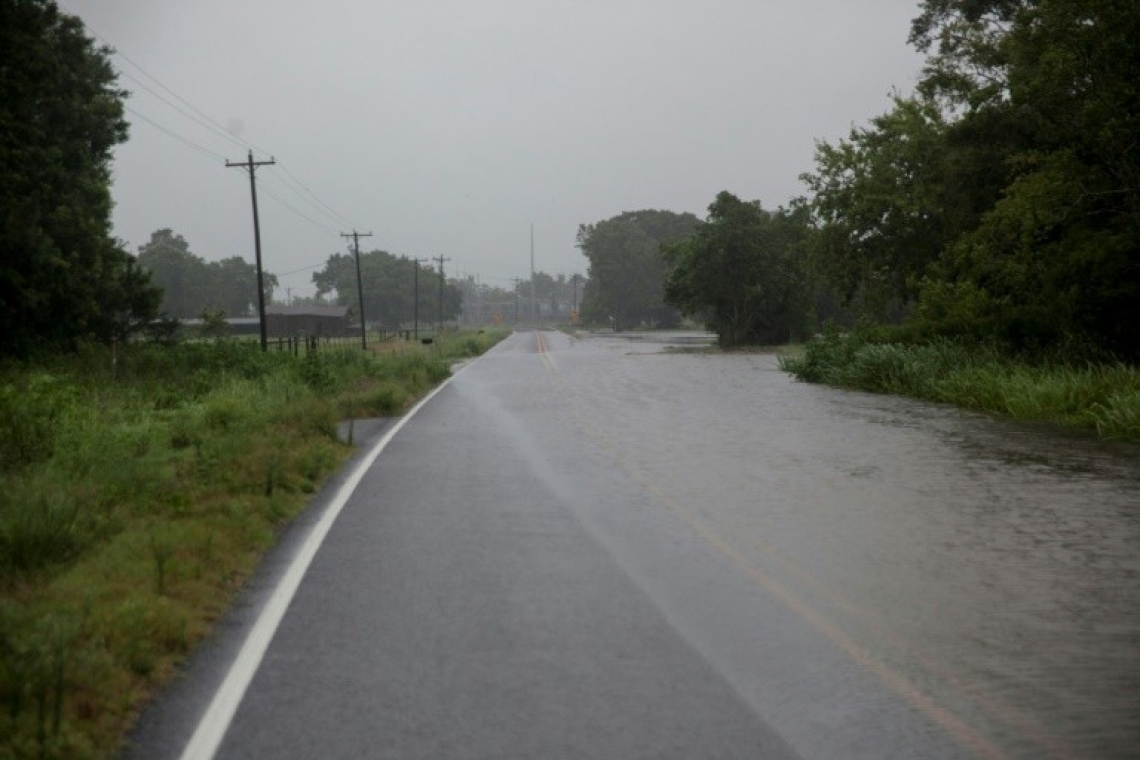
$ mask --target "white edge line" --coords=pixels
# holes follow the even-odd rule
[[[390,441],[415,414],[457,376],[474,362],[466,364],[422,399],[394,425],[384,435],[358,464],[346,481],[341,485],[318,522],[313,527],[260,614],[233,663],[181,755],[181,760],[212,760],[275,633],[312,560],[333,524],[367,471]]]

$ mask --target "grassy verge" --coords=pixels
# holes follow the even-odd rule
[[[953,404],[972,409],[1002,414],[1020,420],[1046,421],[1062,425],[1095,429],[1104,438],[1140,441],[1140,369],[1119,363],[1088,363],[1076,366],[1059,361],[1032,362],[1014,357],[993,346],[980,346],[941,340],[922,345],[871,342],[854,335],[849,336],[831,332],[808,343],[801,355],[781,358],[781,367],[802,380],[873,392],[897,394]]]
[[[233,341],[163,347],[134,345],[115,367],[106,351],[93,348],[71,357],[0,370],[0,758],[99,758],[113,753],[142,705],[174,672],[180,661],[210,629],[285,523],[302,510],[318,487],[352,452],[336,438],[336,422],[345,418],[397,414],[448,375],[451,360],[480,354],[506,333],[442,335],[431,347],[407,343],[386,351],[333,350],[296,357]]]

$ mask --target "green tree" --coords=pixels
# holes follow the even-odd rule
[[[163,228],[152,233],[150,241],[139,247],[138,260],[140,265],[150,272],[153,280],[162,290],[162,312],[171,317],[181,319],[195,318],[210,306],[207,302],[210,286],[205,260],[190,251],[188,241],[168,228]]]
[[[688,314],[702,317],[724,347],[787,342],[793,334],[802,332],[807,320],[807,288],[804,261],[805,246],[810,234],[809,217],[806,207],[767,212],[758,201],[746,202],[727,192],[721,192],[710,206],[708,218],[689,239],[667,245],[664,252],[671,266],[665,286],[665,298]]]
[[[691,234],[701,222],[693,214],[656,210],[645,210],[625,213],[592,225],[580,225],[576,243],[589,262],[589,279],[582,298],[582,309],[585,320],[604,323],[612,320],[618,330],[644,323],[660,326],[676,325],[679,315],[664,299],[664,283],[667,266],[661,252],[662,244],[684,238]]]
[[[897,98],[893,110],[872,120],[870,128],[853,128],[848,138],[833,145],[823,142],[816,144],[816,171],[801,176],[812,192],[810,206],[819,229],[814,252],[819,274],[850,303],[859,301],[865,311],[881,319],[891,307],[912,301],[918,281],[941,252],[949,235],[947,186],[943,182],[947,162],[946,125],[934,103]]]
[[[239,256],[234,256],[206,264],[208,289],[206,301],[209,306],[223,311],[229,316],[243,316],[256,313],[257,303],[257,275],[256,266]],[[275,291],[279,286],[277,275],[263,271],[264,299],[267,304],[271,302]]]
[[[237,256],[210,262],[191,251],[188,241],[168,228],[153,232],[150,241],[139,247],[138,262],[149,273],[162,292],[162,311],[171,318],[180,319],[198,318],[205,311],[213,312],[222,311],[229,316],[244,316],[255,313],[257,300],[257,273],[254,265]],[[266,303],[270,302],[278,283],[277,277],[269,272],[262,272]]]
[[[920,15],[912,21],[910,43],[927,55],[919,90],[923,97],[936,100],[951,110],[967,109],[971,111],[1008,100],[1008,61],[1004,45],[1007,34],[1021,12],[1032,5],[1035,0],[924,0],[920,5]]]
[[[365,317],[369,323],[385,325],[394,328],[413,321],[415,284],[418,270],[418,314],[421,325],[434,323],[438,317],[440,283],[438,270],[424,264],[380,250],[360,254],[361,281],[364,295]],[[336,303],[349,307],[354,314],[358,312],[358,298],[356,264],[352,253],[330,255],[322,269],[313,273],[312,279],[317,288],[318,298],[335,294]],[[462,292],[455,283],[444,283],[444,320],[453,319],[461,312]]]
[[[895,109],[835,146],[819,145],[816,172],[805,176],[819,232],[815,246],[817,268],[833,286],[880,309],[887,298],[908,303],[917,297],[918,324],[924,331],[1000,337],[1017,346],[1038,350],[1076,338],[1124,356],[1140,357],[1140,334],[1132,327],[1134,306],[1140,301],[1140,51],[1140,4],[1118,0],[925,0],[913,24],[911,41],[928,56],[916,98],[896,100]]]
[[[22,355],[37,349],[67,347],[86,335],[107,340],[131,331],[150,320],[157,308],[158,294],[121,245],[110,237],[110,165],[113,147],[128,136],[120,92],[106,49],[96,47],[77,18],[61,13],[51,0],[0,0],[0,331],[4,336],[2,353]]]
[[[1140,357],[1140,335],[1133,327],[1135,304],[1140,301],[1140,80],[1140,4],[1115,0],[1052,0],[974,3],[970,14],[942,0],[926,3],[926,12],[916,23],[916,38],[937,50],[924,85],[932,95],[965,105],[960,122],[965,128],[1000,114],[1013,114],[1024,126],[1024,138],[1007,153],[1008,180],[1000,196],[974,227],[951,246],[925,286],[921,307],[927,320],[973,331],[996,333],[1020,345],[1035,347],[1079,337],[1126,356]],[[955,46],[947,42],[960,27],[985,30],[985,45]],[[955,76],[953,72],[987,72],[984,79]]]

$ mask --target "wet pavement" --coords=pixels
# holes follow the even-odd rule
[[[1140,736],[1140,446],[1107,443],[1052,427],[1015,424],[945,406],[791,382],[773,356],[663,355],[639,342],[608,339],[581,341],[575,360],[557,358],[568,377],[593,376],[595,383],[568,382],[576,405],[607,446],[749,566],[786,591],[833,641],[923,712],[958,722],[1001,755],[1020,757],[1136,757]]]
[[[360,483],[316,555],[223,739],[217,757],[293,757],[1030,758],[1135,757],[1140,735],[1140,447],[1104,443],[1051,428],[1017,425],[943,406],[795,383],[770,355],[699,353],[708,336],[626,334],[583,337],[521,331],[463,370],[396,435]],[[199,714],[218,678],[197,678],[192,666],[177,695],[150,712],[137,738],[138,757],[167,756]],[[248,623],[224,624],[219,638],[241,637]],[[224,639],[206,647],[232,654]]]

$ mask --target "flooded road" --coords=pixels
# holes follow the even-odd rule
[[[599,336],[574,339],[556,332],[518,331],[403,418],[381,424],[354,464],[294,525],[184,676],[144,717],[128,757],[237,758],[631,758],[815,760],[1137,757],[1140,735],[1140,449],[992,419],[942,406],[800,384],[779,370],[774,356],[685,353],[700,337]]]
[[[775,356],[678,353],[650,337],[597,337],[574,341],[544,333],[550,372],[567,401],[567,418],[656,497],[657,505],[679,517],[739,570],[775,597],[894,694],[978,755],[1000,757],[1137,757],[1140,746],[1140,447],[1107,444],[1050,428],[1019,425],[938,405],[796,383],[779,370]],[[802,708],[767,694],[752,699],[775,725]],[[814,727],[791,741],[807,755],[833,756]]]

